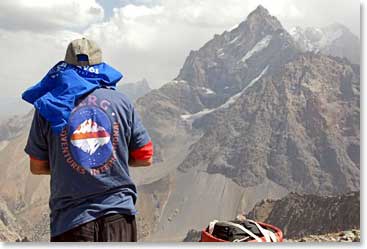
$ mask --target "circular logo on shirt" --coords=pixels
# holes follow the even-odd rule
[[[88,169],[99,167],[108,161],[112,157],[113,148],[111,136],[112,128],[111,122],[107,114],[97,107],[91,106],[87,106],[78,109],[74,112],[72,114],[69,120],[69,131],[70,151],[74,160],[81,166]]]

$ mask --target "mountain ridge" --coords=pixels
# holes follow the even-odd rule
[[[170,194],[167,204],[161,213],[160,223],[150,238],[155,241],[162,241],[186,232],[181,228],[189,226],[183,217],[192,217],[191,227],[201,227],[210,217],[227,218],[243,206],[249,209],[256,201],[270,196],[280,198],[290,191],[325,194],[340,193],[359,189],[359,70],[357,65],[353,65],[341,58],[309,52],[304,53],[286,30],[272,25],[267,26],[270,33],[264,32],[261,20],[257,22],[257,30],[254,24],[258,16],[265,16],[265,23],[273,17],[260,9],[260,14],[250,14],[247,20],[231,31],[216,35],[199,50],[190,52],[178,76],[172,81],[138,101],[138,107],[153,139],[157,143],[159,160],[153,175],[173,175],[177,179],[176,185],[169,189]],[[219,203],[230,203],[225,210],[211,210],[199,217],[192,213],[206,206],[215,206]],[[185,149],[181,150],[182,144],[175,139],[186,136]],[[256,33],[236,33],[237,30],[251,30]],[[173,162],[168,158],[180,155],[179,159]],[[169,153],[167,149],[173,146],[177,148]],[[194,191],[200,198],[190,196]],[[239,63],[244,57],[246,63]]]
[[[307,104],[305,107],[301,107],[305,104],[303,103],[298,101],[297,98],[301,97],[307,99],[311,98],[313,94],[314,94],[315,90],[319,91],[318,86],[319,88],[318,82],[311,78],[315,78],[316,77],[311,75],[316,73],[319,75],[317,76],[316,76],[317,80],[321,80],[317,77],[325,77],[324,75],[329,75],[331,76],[328,76],[333,78],[323,79],[323,81],[328,82],[339,82],[336,80],[340,77],[355,77],[353,80],[354,81],[349,82],[348,84],[352,83],[355,84],[354,86],[350,85],[344,86],[350,88],[343,89],[343,87],[342,85],[338,86],[338,83],[334,84],[334,86],[336,89],[335,91],[334,89],[335,94],[340,94],[336,92],[340,91],[337,89],[341,87],[341,91],[344,92],[345,95],[346,96],[341,99],[340,100],[339,104],[341,105],[339,110],[343,110],[343,108],[349,108],[346,106],[343,107],[343,101],[346,99],[351,98],[353,99],[354,103],[357,107],[350,112],[354,113],[357,112],[352,118],[351,120],[355,120],[350,122],[352,122],[352,124],[357,124],[359,119],[359,109],[357,105],[359,100],[359,86],[356,84],[359,84],[359,76],[356,75],[351,66],[352,65],[345,64],[340,64],[340,66],[338,67],[343,68],[344,66],[345,65],[349,69],[346,69],[350,71],[343,76],[343,74],[337,75],[332,76],[329,72],[323,72],[324,76],[319,72],[316,71],[321,71],[315,66],[317,62],[317,64],[319,68],[323,68],[322,65],[322,64],[327,63],[334,63],[335,61],[330,58],[326,56],[320,55],[315,55],[311,53],[309,54],[303,55],[303,54],[299,56],[298,63],[296,59],[296,65],[292,65],[293,62],[285,65],[289,68],[291,68],[295,66],[299,69],[295,69],[298,70],[294,72],[294,74],[298,74],[299,79],[294,79],[294,83],[295,82],[300,82],[300,86],[299,84],[298,86],[292,83],[293,81],[293,80],[283,79],[279,78],[278,82],[284,82],[284,80],[286,80],[289,89],[285,89],[281,84],[278,84],[278,86],[274,86],[271,91],[271,88],[270,88],[266,91],[268,92],[263,94],[268,94],[266,95],[273,100],[267,100],[272,102],[273,106],[275,103],[276,107],[277,105],[283,105],[282,109],[283,108],[287,108],[283,110],[282,111],[283,114],[280,114],[282,113],[277,114],[270,119],[268,118],[270,120],[275,120],[271,122],[274,122],[278,119],[279,126],[280,125],[282,125],[282,121],[283,122],[288,122],[287,119],[288,119],[287,115],[291,114],[295,111],[292,111],[293,107],[298,105],[299,106],[298,108],[320,108],[315,106],[313,107],[312,107],[313,103],[313,101],[317,101],[316,100],[308,101],[309,105],[312,105],[308,107],[307,106]],[[193,125],[200,128],[200,127],[203,128],[212,134],[213,134],[214,131],[218,131],[221,132],[220,138],[219,138],[222,144],[224,144],[224,146],[223,146],[219,149],[218,150],[209,152],[208,150],[204,150],[203,154],[202,152],[202,156],[200,159],[195,157],[194,155],[201,152],[203,150],[195,148],[192,150],[193,154],[189,155],[188,158],[189,161],[183,163],[179,168],[182,169],[189,167],[193,165],[198,165],[198,161],[203,162],[205,161],[204,157],[207,158],[211,158],[209,159],[213,160],[213,158],[218,158],[218,153],[223,155],[223,151],[226,151],[228,147],[232,147],[234,146],[227,145],[225,141],[227,140],[230,141],[235,141],[236,137],[238,137],[237,133],[240,132],[237,127],[237,132],[235,131],[231,132],[231,131],[225,128],[225,126],[228,126],[228,124],[233,124],[233,122],[234,121],[238,123],[236,125],[239,127],[243,127],[240,129],[244,130],[246,126],[243,124],[250,123],[251,125],[251,121],[247,121],[253,119],[251,118],[246,118],[246,116],[242,118],[237,118],[241,115],[240,114],[236,112],[232,114],[233,113],[229,113],[234,109],[233,108],[231,109],[226,109],[228,110],[229,114],[226,115],[229,117],[223,116],[221,116],[220,112],[211,113],[205,117],[201,117],[201,122],[199,118],[199,120],[195,121]],[[263,84],[260,83],[256,85],[255,88],[257,87],[259,90],[254,90],[252,93],[254,100],[258,101],[256,102],[247,101],[240,104],[239,102],[236,110],[241,110],[242,114],[243,115],[247,113],[249,113],[246,115],[252,115],[256,114],[256,110],[251,111],[251,109],[254,109],[254,106],[258,105],[260,109],[261,108],[264,108],[263,105],[265,103],[261,102],[265,100],[261,99],[256,99],[258,95],[259,91],[264,91],[266,88],[263,87],[264,88],[260,90],[261,87],[266,85],[265,83]],[[306,130],[310,130],[307,132],[311,133],[310,132],[312,133],[312,130],[316,127],[309,126],[307,123],[309,119],[315,119],[315,122],[326,122],[321,120],[325,118],[329,120],[332,117],[329,115],[334,115],[334,111],[331,113],[326,113],[321,115],[327,115],[331,117],[315,116],[317,114],[312,114],[313,110],[309,110],[304,114],[301,115],[312,115],[307,117],[300,117],[298,113],[294,113],[293,115],[295,115],[292,120],[295,120],[290,123],[289,124],[291,125],[299,123],[299,121],[295,121],[298,119],[303,120],[304,124],[302,123],[299,124],[307,128],[306,129]],[[356,127],[352,127],[349,129],[354,129],[354,138],[356,142],[357,143],[358,143],[359,135],[359,128],[357,125]],[[249,159],[250,158],[254,156],[252,155],[258,155],[258,153],[254,152],[248,152],[242,151],[242,153],[244,153],[243,159],[247,158],[248,161]],[[260,128],[259,129],[255,128],[259,126],[255,126],[254,130],[260,130],[257,132],[261,132],[257,135],[257,138],[253,138],[256,140],[261,137],[265,127],[263,129],[261,126],[265,125],[263,121],[262,124],[258,124],[260,125]],[[279,102],[278,103],[272,101],[278,101],[278,100],[277,100],[275,100],[281,96],[285,96],[284,97],[288,96],[290,97],[287,97],[292,99],[288,99],[293,102],[284,102],[284,100],[287,100],[287,98],[282,98],[284,103],[282,104]],[[236,173],[236,175],[241,176],[250,176],[254,174],[258,174],[261,172],[254,171],[258,173],[244,172],[240,173]],[[301,74],[305,66],[311,68],[309,69],[313,68],[313,69],[309,71],[309,76],[306,75],[304,76]],[[288,131],[283,128],[287,123],[284,124],[277,129],[281,129],[278,131],[280,131],[285,135],[283,136],[288,136]],[[331,127],[335,125],[329,122],[333,122],[331,119],[330,121],[327,121],[330,123],[329,126],[324,126],[324,128],[320,127],[317,128],[320,129],[326,132],[327,132],[326,127]],[[333,88],[330,87],[332,87],[331,85],[329,86],[325,86],[324,94],[328,94]],[[251,145],[251,142],[247,141],[246,141],[237,142],[237,143],[244,146],[244,148],[246,148],[250,142]],[[356,172],[355,170],[353,181],[358,179],[359,175],[359,170],[357,170]],[[308,134],[310,135],[305,134],[302,136],[312,136],[317,138],[317,137],[322,135],[320,134],[319,136],[316,132],[315,134]],[[243,98],[238,98],[238,101],[245,100],[249,97],[243,96],[241,97]],[[276,140],[271,143],[277,142],[271,146],[275,147],[280,145],[275,145],[279,143],[279,140]],[[324,108],[326,109],[321,109],[316,112],[324,112],[331,108]],[[306,144],[306,143],[303,138],[303,140],[301,140],[297,143],[300,143],[300,147],[302,144]],[[352,160],[356,161],[357,160],[358,160],[359,155],[355,155]],[[277,93],[277,91],[280,95],[278,97],[272,98],[275,96],[271,94]],[[208,141],[208,144],[219,143],[219,141],[216,142],[212,141]],[[204,140],[211,136],[207,134],[203,137]],[[210,145],[200,145],[201,148],[206,148]],[[312,80],[314,85],[313,88],[311,88],[309,87]],[[212,169],[211,172],[214,173],[218,172],[216,169],[215,171],[212,165]],[[243,180],[247,183],[250,183],[249,179],[247,178]],[[259,181],[255,179],[257,179],[256,176],[253,180],[255,184]],[[228,138],[228,134],[234,134],[234,137],[232,137]],[[285,174],[283,175],[284,179],[288,179],[287,174]],[[257,164],[259,163],[259,159],[255,160],[253,161]],[[340,182],[334,186],[334,188],[338,186],[340,186],[341,183]],[[282,161],[281,165],[287,165],[286,162]],[[296,128],[296,127],[293,129],[305,129],[305,128],[298,127]],[[246,137],[247,136],[243,133],[240,134],[242,134],[242,138]],[[337,173],[336,171],[335,175],[344,175],[341,173]],[[309,97],[302,97],[302,95],[306,95],[305,94],[309,95]],[[283,120],[278,118],[282,116],[283,115]],[[331,98],[329,97],[323,96],[322,98]],[[274,161],[275,159],[274,159],[271,160],[273,163],[277,161]],[[258,167],[261,168],[265,169],[268,167],[264,167]],[[252,95],[248,92],[247,95],[248,96]],[[344,115],[349,115],[347,111]],[[250,134],[255,134],[253,130]],[[237,155],[240,154],[235,151],[233,152],[237,154]],[[343,133],[342,129],[338,132]],[[299,186],[299,184],[294,184],[295,186]],[[310,60],[313,60],[312,64],[311,62],[310,64]],[[264,144],[264,140],[260,143]],[[193,162],[193,158],[196,158],[195,162],[194,160]],[[321,101],[321,96],[317,98],[320,98],[320,102]],[[316,123],[315,123],[314,125],[320,125]],[[273,128],[266,128],[271,130]],[[211,165],[216,164],[212,162]],[[337,106],[332,108],[336,108],[337,110]],[[226,123],[223,123],[224,119]],[[323,151],[321,147],[320,148],[320,150]],[[349,76],[348,75],[350,73],[352,74]],[[326,133],[325,134],[325,136],[328,136]],[[283,171],[285,170],[280,170],[280,172]],[[276,109],[272,111],[277,111]],[[222,113],[226,111],[225,109]],[[335,120],[334,120],[334,122],[338,122]],[[218,127],[222,127],[220,128],[218,130]],[[275,173],[278,175],[279,175],[279,173]],[[265,81],[266,81],[266,79],[262,80]],[[207,117],[207,116],[211,116],[212,117]],[[342,96],[344,96],[342,92]],[[301,92],[306,91],[303,93]],[[233,119],[233,120],[232,122],[231,119]],[[342,134],[339,135],[343,136]],[[238,150],[239,148],[235,149]],[[289,187],[289,184],[288,186],[285,187]],[[311,92],[308,91],[312,90],[311,91]],[[318,95],[320,94],[318,93],[317,93]],[[309,114],[306,113],[309,112]],[[296,132],[297,132],[298,131],[293,131]],[[312,138],[313,137],[309,138],[312,139]],[[306,157],[306,156],[307,155],[303,156]],[[313,159],[311,160],[310,158],[311,162]],[[297,162],[300,163],[300,162],[301,161]],[[354,167],[350,168],[353,169],[353,168]],[[269,173],[270,172],[266,173],[269,174]],[[355,187],[358,188],[358,186]],[[289,69],[284,69],[287,70]],[[298,80],[300,79],[301,81]],[[306,83],[309,82],[310,82],[310,83]],[[352,92],[354,91],[355,93]],[[294,102],[293,104],[291,103]],[[264,107],[267,108],[269,107]],[[347,117],[346,120],[348,119]],[[274,139],[276,138],[275,136]],[[262,147],[261,145],[260,148]],[[270,146],[269,149],[271,148]],[[212,154],[207,154],[210,153]],[[210,155],[212,156],[207,156]],[[315,188],[314,191],[316,190]],[[317,189],[320,190],[322,189]],[[353,78],[349,78],[351,79]],[[350,100],[352,99],[348,99]],[[266,99],[265,101],[267,101]],[[325,102],[324,104],[326,104]],[[290,107],[291,109],[289,109]],[[280,109],[279,111],[281,111]],[[302,111],[301,109],[300,111]],[[319,115],[318,113],[317,115]],[[265,122],[267,122],[266,120]],[[299,132],[297,133],[299,134]],[[295,141],[297,141],[296,139]],[[318,145],[320,146],[322,145]],[[261,156],[260,154],[259,156]],[[317,160],[319,160],[318,158]],[[349,158],[348,160],[350,160]],[[321,161],[320,163],[322,163]],[[273,177],[275,177],[274,175]],[[318,175],[317,177],[319,177]],[[351,190],[353,190],[352,188]],[[269,85],[269,82],[268,83]],[[318,121],[319,120],[321,121]],[[218,123],[219,122],[221,123]],[[287,133],[284,133],[285,132]],[[347,157],[348,159],[348,156]],[[342,188],[343,190],[343,187]]]
[[[143,79],[138,81],[134,83],[120,83],[117,88],[117,90],[125,94],[134,102],[139,98],[145,95],[152,90],[149,85],[148,81],[144,78]]]
[[[321,28],[305,27],[307,28],[296,27],[291,29],[290,32],[294,39],[298,44],[303,51],[311,51],[317,53],[323,53],[327,55],[337,56],[342,58],[345,57],[350,61],[355,64],[360,64],[360,41],[358,37],[354,34],[345,26],[339,23],[335,23]]]

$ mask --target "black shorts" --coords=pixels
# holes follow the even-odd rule
[[[64,233],[60,235],[51,238],[51,242],[137,242],[137,232],[136,225],[135,216],[118,214],[111,214],[99,218],[90,222],[83,224]]]

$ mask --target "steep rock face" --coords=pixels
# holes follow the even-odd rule
[[[30,119],[21,134],[10,141],[5,148],[0,151],[0,162],[2,173],[0,176],[0,187],[1,191],[0,196],[6,201],[8,206],[15,214],[28,205],[42,201],[48,202],[49,190],[48,185],[49,181],[49,177],[45,177],[32,175],[29,169],[29,157],[24,153],[24,149],[28,135],[28,130],[31,122]]]
[[[159,163],[164,161],[164,157],[166,159],[171,155],[164,155],[164,150],[175,145],[178,136],[186,136],[186,133],[180,121],[180,115],[182,112],[182,108],[178,106],[174,103],[181,94],[181,93],[185,93],[185,89],[179,88],[174,88],[169,85],[165,85],[162,90],[154,90],[152,91],[142,98],[138,99],[136,107],[142,118],[144,125],[148,130],[154,144],[154,162]],[[172,91],[169,95],[165,94],[164,91]]]
[[[341,231],[360,228],[360,192],[353,192],[343,195],[329,196],[304,195],[293,193],[279,200],[268,200],[258,203],[254,208],[246,217],[274,225],[281,228],[286,238],[300,238],[307,235],[313,235],[339,232]]]
[[[183,240],[183,242],[199,242],[201,238],[201,231],[197,231],[197,230],[192,229],[190,230],[189,230],[186,236]]]
[[[283,241],[286,242],[360,242],[360,230],[358,229],[353,229],[351,230],[343,231],[335,233],[331,233],[319,235],[311,235],[297,239],[287,239]]]
[[[29,111],[27,115],[23,116],[14,116],[0,124],[0,142],[10,140],[21,134],[24,130],[29,124],[29,119],[30,121],[33,116],[33,111]],[[2,148],[1,147],[0,145],[0,151]]]
[[[18,232],[20,227],[18,223],[17,222],[16,218],[12,212],[10,211],[5,202],[1,197],[0,200],[0,241],[6,242],[8,241],[15,242],[15,241],[20,239],[21,238]]]
[[[308,53],[302,54],[290,35],[281,27],[280,23],[260,6],[242,23],[235,29],[216,36],[197,51],[192,51],[176,79],[138,100],[137,106],[156,145],[159,167],[137,175],[147,178],[161,170],[176,176],[177,182],[170,190],[166,206],[162,209],[157,232],[149,237],[154,241],[164,241],[182,238],[185,228],[202,228],[210,219],[231,217],[241,205],[250,207],[255,199],[270,195],[280,197],[288,190],[315,193],[333,193],[359,189],[359,68],[342,59]],[[226,210],[209,209],[205,214],[196,215],[194,211],[209,206],[215,206],[221,203],[228,203]],[[181,150],[180,137],[187,137],[191,142],[188,152]],[[178,159],[170,161],[166,158],[170,156]],[[192,217],[191,222],[187,221],[186,217]],[[178,166],[179,171],[173,170]]]
[[[237,93],[245,87],[249,81],[258,75],[265,66],[270,64],[277,65],[289,60],[298,52],[297,47],[288,33],[277,19],[269,14],[267,10],[260,5],[256,10],[251,13],[238,27],[230,31],[226,31],[220,35],[215,35],[213,39],[205,44],[202,48],[197,51],[192,51],[186,60],[176,80],[185,82],[193,89],[198,97],[198,102],[205,108],[214,108],[224,103],[228,98]],[[197,111],[185,108],[188,112],[192,113]]]
[[[164,207],[168,197],[172,182],[169,176],[148,184],[143,184],[138,187],[139,197],[137,201],[137,208],[139,212],[137,216],[138,236],[138,240],[139,240],[148,236],[155,231],[156,227],[159,222],[161,212],[161,208]]]
[[[348,242],[360,240],[360,192],[351,192],[346,194],[333,196],[322,196],[291,193],[284,197],[278,200],[263,200],[255,205],[255,206],[246,216],[247,218],[278,226],[282,231],[286,242]],[[183,242],[198,242],[201,237],[201,230],[190,229],[183,240]],[[234,216],[229,219],[233,220]]]
[[[118,90],[125,94],[134,102],[139,98],[143,96],[152,90],[149,85],[147,80],[145,79],[143,79],[134,83],[123,83],[123,82],[118,85]]]
[[[179,168],[185,172],[193,167],[200,167],[210,173],[219,173],[231,178],[240,185],[251,186],[258,184],[267,178],[291,190],[299,191],[329,193],[359,190],[359,71],[346,61],[309,53],[300,55],[293,61],[278,69],[268,68],[267,73],[258,79],[237,98],[222,108],[218,108],[207,114],[194,120],[193,126],[205,131],[201,139],[191,148],[191,152]]]
[[[224,174],[213,174],[189,172],[187,173],[177,172],[176,168],[187,156],[187,151],[200,137],[203,133],[198,129],[191,129],[190,121],[181,118],[216,108],[230,101],[233,96],[240,94],[242,90],[251,84],[251,80],[263,72],[265,67],[278,68],[280,64],[288,62],[295,58],[299,51],[292,38],[283,28],[279,21],[266,10],[260,6],[243,22],[235,29],[216,36],[197,51],[191,52],[179,74],[176,78],[159,89],[152,91],[137,101],[137,108],[141,115],[155,145],[155,167],[147,171],[133,171],[135,179],[150,182],[168,174],[175,176],[177,180],[175,186],[170,186],[167,204],[161,211],[161,217],[155,233],[149,237],[154,241],[180,240],[188,226],[201,227],[212,217],[227,217],[238,210],[245,191],[243,186],[239,186]],[[261,183],[258,188],[262,193],[258,198],[271,195],[279,197],[285,190],[269,181]],[[207,205],[212,206],[222,201],[232,202],[226,210],[212,209],[204,215],[193,214],[194,210],[200,209]],[[265,186],[273,186],[273,193],[266,193]],[[214,185],[210,191],[204,190],[207,184]],[[206,159],[191,165],[207,164]],[[219,197],[214,189],[223,192]],[[245,205],[249,205],[256,199],[247,201]],[[192,221],[185,218],[192,217]],[[208,158],[213,154],[207,154]],[[216,185],[225,184],[220,187]]]
[[[360,64],[360,42],[359,38],[355,35],[346,27],[340,24],[333,24],[323,28],[315,28],[311,27],[303,28],[299,27],[293,28],[290,32],[293,37],[302,49],[303,51],[307,51],[320,52],[325,54],[349,59],[352,63],[356,64]]]
[[[33,241],[38,240],[49,241],[49,227],[48,223],[49,217],[48,207],[49,189],[49,176],[36,176],[31,174],[29,168],[29,161],[28,156],[24,153],[24,149],[28,133],[32,115],[27,115],[28,120],[21,133],[9,141],[5,147],[0,152],[0,165],[2,172],[0,176],[0,198],[2,198],[13,215],[16,219],[17,228],[14,230],[23,237],[27,237]]]

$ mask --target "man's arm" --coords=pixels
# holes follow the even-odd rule
[[[37,175],[49,175],[50,173],[50,171],[49,162],[45,160],[40,160],[30,157],[30,170],[32,174]]]
[[[152,165],[152,158],[145,160],[143,160],[129,159],[129,165],[132,167],[147,167]]]
[[[48,151],[48,143],[47,138],[45,133],[48,128],[46,121],[39,115],[38,111],[35,111],[29,135],[25,149],[25,152],[29,155],[30,161],[30,170],[32,174],[41,175],[50,174],[49,158]]]

